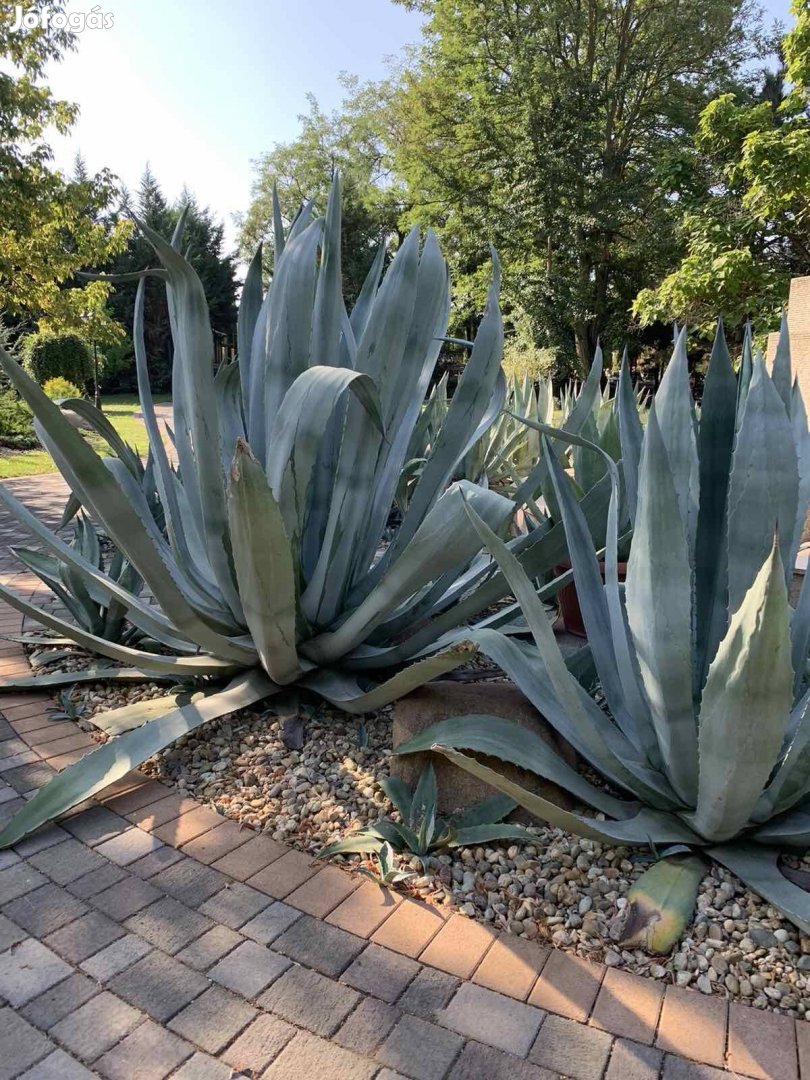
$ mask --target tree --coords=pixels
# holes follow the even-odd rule
[[[396,150],[396,164],[407,183],[413,218],[433,223],[444,236],[461,290],[462,313],[480,312],[488,267],[487,241],[494,242],[504,262],[504,300],[540,345],[575,347],[580,366],[587,367],[600,334],[620,342],[632,329],[628,311],[639,288],[671,264],[678,249],[660,172],[669,150],[693,131],[703,106],[720,91],[739,86],[739,67],[762,49],[757,17],[745,0],[508,0],[496,4],[473,0],[423,0],[410,4],[426,13],[425,42],[402,75],[398,106],[401,139]]]
[[[712,101],[703,112],[693,145],[676,161],[679,177],[678,227],[685,246],[684,259],[656,287],[641,291],[633,307],[642,323],[675,319],[708,332],[715,317],[721,314],[729,326],[739,326],[750,317],[760,332],[776,329],[791,277],[810,273],[810,10],[802,0],[794,0],[792,11],[798,21],[782,42],[783,64],[778,72],[767,74],[756,102],[728,93]]]
[[[44,134],[50,125],[64,134],[76,118],[76,107],[56,99],[40,81],[46,63],[60,58],[66,50],[75,48],[75,34],[54,27],[51,18],[46,27],[14,32],[8,19],[0,21],[0,55],[8,69],[0,73],[0,246],[0,306],[16,323],[41,322],[55,331],[79,329],[86,309],[100,312],[109,287],[103,284],[78,285],[73,278],[77,270],[105,261],[125,244],[129,226],[124,222],[114,224],[104,213],[116,195],[116,185],[109,171],[69,179],[50,167],[52,154]],[[62,14],[65,5],[37,0],[25,10]]]
[[[210,210],[200,206],[192,192],[186,188],[174,206],[169,204],[151,168],[147,164],[135,196],[127,194],[123,209],[163,236],[172,236],[184,206],[188,206],[184,236],[184,250],[201,279],[206,293],[215,337],[222,349],[232,346],[235,333],[237,288],[234,257],[223,254],[224,238],[223,226],[215,221]],[[156,278],[146,277],[144,336],[153,389],[163,392],[170,390],[173,351],[165,284]],[[131,338],[137,285],[131,281],[117,284],[110,300],[110,307],[127,332],[128,342],[124,350],[107,350],[107,388],[132,391],[137,383],[132,363]],[[110,275],[127,274],[157,264],[154,253],[146,237],[136,228],[125,250],[105,268]]]
[[[279,143],[256,161],[252,201],[241,222],[240,249],[245,260],[252,257],[260,240],[265,246],[267,271],[272,267],[272,196],[275,183],[283,216],[290,222],[304,201],[313,199],[317,210],[322,211],[336,170],[341,172],[343,199],[342,235],[344,291],[349,300],[357,295],[379,244],[392,237],[399,239],[398,220],[403,208],[404,190],[393,174],[387,133],[391,118],[386,116],[385,86],[361,85],[355,77],[344,75],[340,78],[348,95],[341,109],[328,115],[321,110],[313,94],[308,96],[309,113],[300,115],[301,133],[289,143]]]

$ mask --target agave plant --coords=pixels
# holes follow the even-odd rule
[[[0,834],[4,846],[88,796],[186,732],[209,720],[296,684],[349,711],[367,712],[469,659],[466,624],[510,590],[467,520],[465,499],[495,532],[505,531],[518,501],[453,478],[459,464],[500,413],[505,398],[497,257],[486,309],[467,364],[400,522],[392,533],[389,518],[412,436],[446,330],[450,303],[448,272],[434,235],[411,231],[383,276],[385,252],[380,250],[350,315],[341,296],[340,202],[337,180],[323,219],[307,204],[286,233],[276,207],[273,279],[263,296],[260,253],[251,261],[238,317],[238,361],[214,371],[213,341],[202,284],[181,251],[182,220],[171,244],[142,224],[161,266],[148,271],[166,283],[173,340],[173,433],[178,467],[170,465],[153,406],[143,334],[144,280],[140,280],[133,327],[140,402],[150,444],[150,463],[166,531],[124,451],[102,459],[12,358],[0,350],[0,366],[33,410],[43,439],[72,491],[144,581],[144,596],[138,596],[48,529],[2,487],[0,501],[31,531],[47,553],[74,569],[95,603],[120,603],[130,624],[161,647],[155,652],[111,642],[0,587],[0,597],[51,630],[120,665],[111,678],[206,679],[203,693],[190,702],[176,694],[93,717],[114,739],[59,774]],[[548,528],[509,543],[533,577],[544,572],[565,553],[564,530]],[[610,491],[604,486],[584,511],[601,513]],[[107,676],[98,668],[64,677],[71,682]],[[33,685],[31,678],[4,682],[7,689]],[[588,393],[598,394],[598,372]]]
[[[458,848],[507,839],[525,839],[531,836],[523,826],[501,821],[517,806],[516,800],[504,795],[495,795],[446,818],[438,815],[438,791],[434,767],[427,763],[413,792],[398,778],[386,777],[379,784],[399,814],[399,820],[384,818],[324,848],[317,857],[325,859],[340,854],[379,853],[386,844],[396,853],[407,853],[423,862],[430,853],[445,847]]]
[[[701,878],[694,859],[684,861],[684,849],[721,863],[810,934],[810,896],[778,869],[781,852],[805,850],[810,842],[810,698],[805,675],[810,637],[810,587],[806,579],[794,611],[787,590],[810,498],[810,438],[801,394],[791,379],[788,335],[784,325],[772,373],[746,347],[739,375],[735,375],[722,332],[718,332],[698,416],[691,399],[683,331],[649,414],[631,508],[634,528],[624,596],[617,575],[618,470],[605,454],[612,482],[604,583],[589,532],[570,481],[545,437],[543,450],[568,538],[574,576],[603,700],[600,706],[569,673],[534,589],[513,555],[470,506],[470,518],[511,583],[534,635],[535,649],[488,632],[475,635],[554,726],[621,796],[615,795],[567,766],[545,743],[506,720],[473,715],[447,720],[398,749],[405,753],[431,747],[552,824],[607,843],[678,846],[678,854],[655,871],[646,891],[646,928],[674,914],[663,898],[680,890],[682,912]],[[600,815],[568,812],[502,776],[473,753],[516,763],[555,782]],[[693,885],[682,889],[685,874]]]

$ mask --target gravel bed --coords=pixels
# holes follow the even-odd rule
[[[695,917],[672,956],[655,958],[641,950],[624,950],[618,945],[628,890],[650,861],[639,849],[607,846],[539,825],[530,842],[447,851],[421,862],[402,856],[400,865],[417,873],[404,886],[407,892],[433,903],[453,906],[466,915],[518,935],[543,941],[568,951],[668,983],[686,986],[799,1018],[810,1018],[810,940],[721,866],[710,865],[701,884]],[[390,755],[390,709],[358,719],[323,706],[292,699],[270,711],[247,709],[206,726],[205,734],[192,733],[146,763],[143,769],[226,815],[310,854],[393,810],[377,782],[388,773]],[[102,709],[165,694],[169,688],[157,684],[110,686],[99,684],[76,685],[74,699],[85,703],[85,718]],[[306,719],[304,747],[290,750],[282,740],[282,720],[296,710]],[[796,864],[810,871],[810,858]],[[347,869],[360,862],[346,858]],[[77,654],[76,668],[87,662]]]

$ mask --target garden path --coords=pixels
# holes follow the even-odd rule
[[[732,1075],[781,1080],[810,1077],[810,1025],[607,968],[519,939],[491,932],[483,925],[379,888],[244,828],[134,771],[70,815],[0,855],[0,1080],[79,1080],[97,1075],[112,1080],[217,1080],[239,1075],[277,1080],[397,1080],[554,1080],[719,1080]],[[45,693],[0,698],[0,822],[4,822],[54,773],[92,748],[92,740],[69,722],[49,720]],[[7,481],[8,488],[51,525],[58,521],[66,494],[61,477],[48,475]],[[7,546],[29,538],[0,510],[0,582],[29,597],[40,584],[16,564]],[[29,672],[19,645],[0,644],[0,676]],[[20,615],[0,606],[0,634],[20,630]]]

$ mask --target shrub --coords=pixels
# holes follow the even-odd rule
[[[0,392],[0,446],[15,449],[29,449],[39,447],[39,442],[33,429],[33,419],[31,411],[15,392],[9,391]]]
[[[82,396],[82,391],[76,384],[63,377],[59,376],[47,380],[43,386],[43,390],[48,397],[53,400],[60,400],[70,398],[78,398]]]
[[[92,377],[92,359],[89,347],[81,337],[74,333],[62,333],[58,334],[45,330],[41,330],[24,338],[21,349],[24,369],[41,385],[51,379],[61,377],[81,387],[85,386]]]

